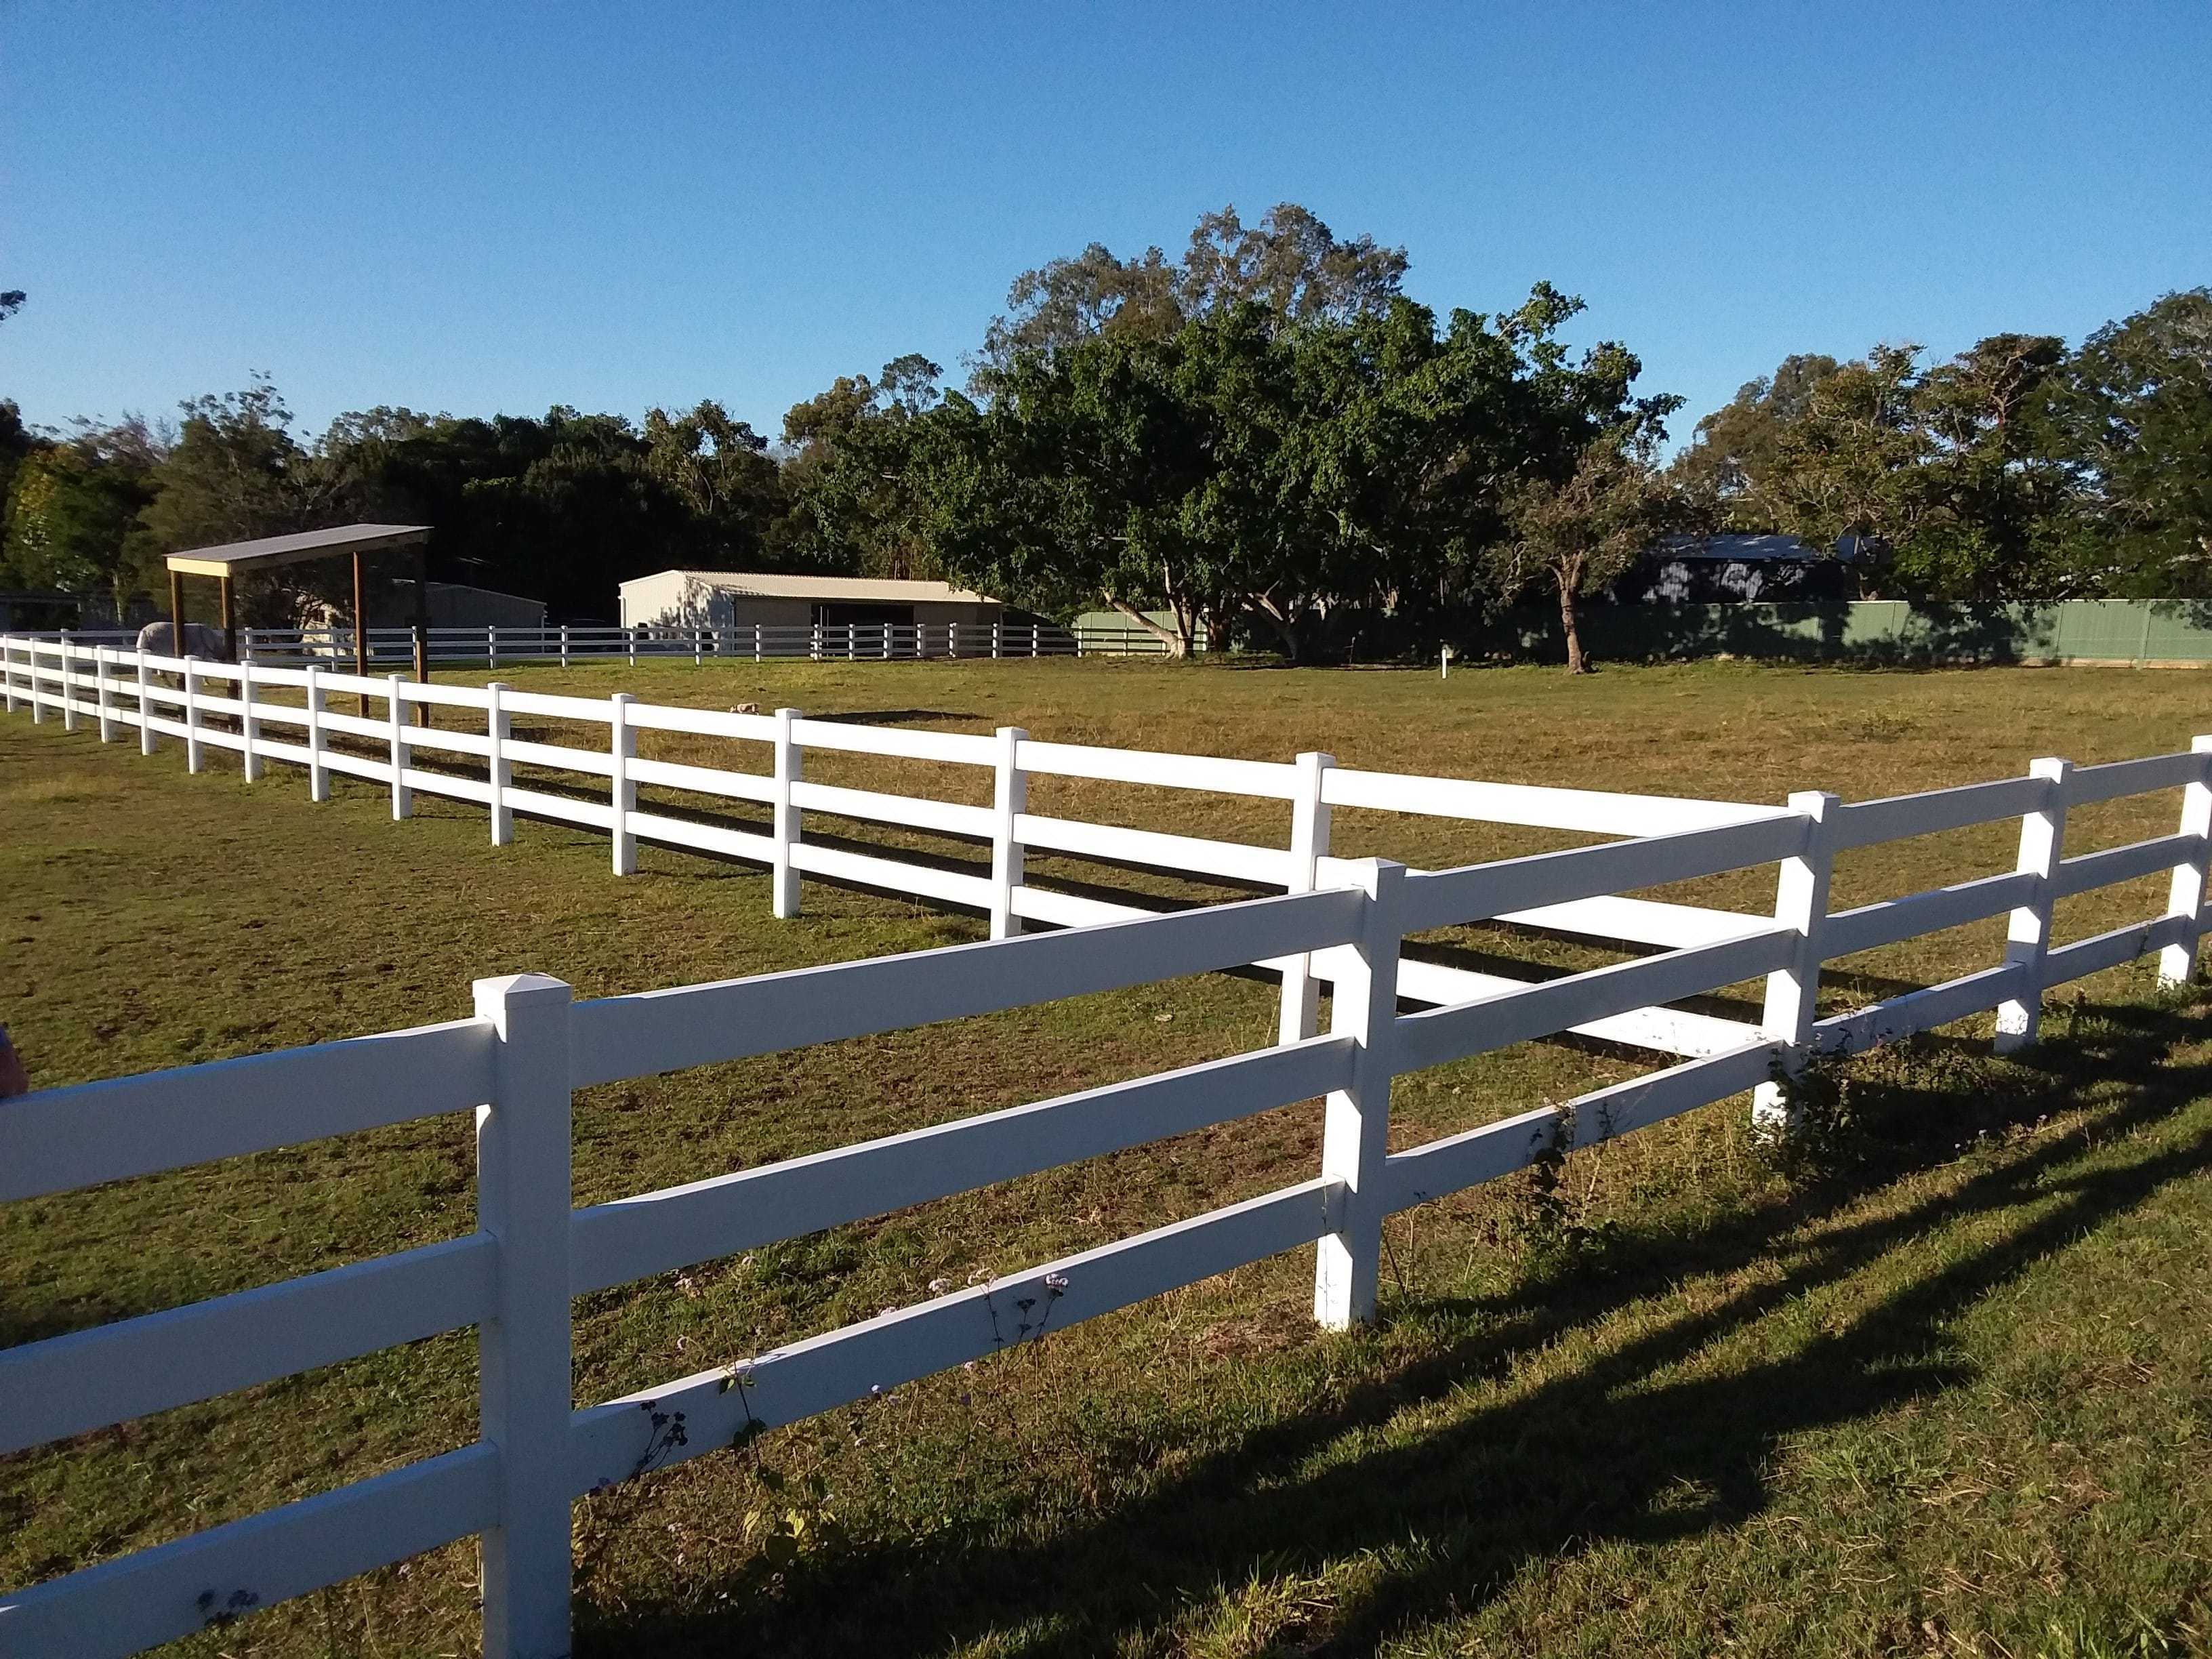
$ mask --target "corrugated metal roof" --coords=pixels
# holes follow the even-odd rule
[[[933,602],[997,604],[1000,602],[971,590],[956,588],[941,581],[680,569],[664,572],[620,584],[623,591],[675,574],[720,592],[750,597],[798,599],[856,603],[902,603]]]
[[[219,575],[335,556],[408,544],[428,539],[429,526],[358,523],[305,532],[185,550],[167,556],[167,568],[184,574]]]
[[[1748,562],[1771,561],[1811,562],[1832,556],[1847,562],[1858,552],[1857,538],[1841,537],[1832,550],[1824,550],[1790,534],[1722,533],[1706,536],[1680,535],[1663,538],[1656,550],[1662,557]]]

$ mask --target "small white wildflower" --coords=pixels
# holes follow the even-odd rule
[[[1054,1273],[1046,1274],[1043,1282],[1048,1289],[1056,1291],[1065,1291],[1068,1286],[1069,1279],[1066,1274]]]
[[[953,1281],[948,1278],[939,1277],[930,1280],[927,1287],[932,1295],[942,1295],[953,1288]]]

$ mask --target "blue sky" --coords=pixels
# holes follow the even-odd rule
[[[33,422],[173,410],[177,399],[270,373],[310,432],[342,410],[387,403],[460,413],[538,412],[555,402],[628,412],[714,396],[771,436],[793,400],[909,349],[956,368],[1020,270],[1091,241],[1177,250],[1200,212],[1232,201],[1249,219],[1282,198],[1410,251],[1409,292],[1431,305],[1495,311],[1545,277],[1589,301],[1578,338],[1620,337],[1644,357],[1644,386],[1689,398],[1677,432],[1793,349],[1856,355],[1877,339],[1915,338],[1943,353],[2002,328],[2080,335],[2169,289],[2212,282],[2212,9],[2196,3],[2084,5],[908,6],[733,7],[31,4],[0,0],[0,284],[31,296],[0,333],[0,387]]]

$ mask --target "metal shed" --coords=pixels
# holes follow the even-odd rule
[[[624,627],[684,626],[799,626],[989,624],[1001,620],[1005,605],[998,599],[941,581],[681,569],[672,569],[620,584],[621,622]]]

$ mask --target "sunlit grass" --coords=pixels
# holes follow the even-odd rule
[[[2104,976],[2053,1012],[2051,1046],[2029,1066],[1989,1061],[1978,1036],[1866,1068],[1871,1127],[1848,1166],[1792,1187],[1755,1157],[1734,1104],[1571,1160],[1543,1201],[1516,1181],[1395,1220],[1382,1328],[1349,1339],[1313,1332],[1305,1256],[1261,1265],[763,1441],[757,1456],[713,1455],[579,1507],[580,1651],[659,1653],[1950,1652],[2190,1651],[2207,1637],[2206,1101],[2203,1017],[2158,1001],[2140,968]],[[770,921],[763,873],[662,850],[617,881],[598,836],[535,823],[495,850],[476,809],[428,800],[397,826],[381,790],[345,781],[319,807],[291,768],[248,787],[223,757],[207,775],[18,716],[0,726],[0,1009],[41,1084],[58,1084],[466,1014],[472,977],[535,969],[595,995],[978,938],[978,920],[809,884],[800,921]],[[1717,666],[1601,674],[1247,671],[1111,664],[689,665],[504,672],[529,688],[890,716],[921,725],[1272,759],[1322,747],[1345,764],[1759,801],[1815,786],[1857,798],[2010,775],[2045,751],[2086,763],[2180,748],[2212,715],[2197,677],[2092,671],[1884,675]],[[1217,976],[586,1092],[577,1103],[577,1197],[588,1202],[1211,1056],[1270,1040],[1273,990]],[[931,1280],[1026,1265],[1311,1175],[1317,1115],[1297,1108],[580,1302],[580,1401],[690,1372],[926,1294]],[[27,1340],[465,1231],[473,1223],[468,1126],[448,1120],[0,1209],[0,1342]],[[472,1342],[457,1335],[170,1413],[0,1465],[0,1581],[28,1582],[464,1443],[474,1435]],[[185,1645],[213,1653],[462,1652],[473,1644],[472,1553],[457,1547]],[[1404,1079],[1393,1107],[1403,1145],[1636,1073],[1648,1056],[1543,1043]],[[1049,780],[1035,810],[1282,845],[1288,818],[1276,804]],[[1852,854],[1838,876],[1839,906],[2009,867],[2013,832],[1996,826]],[[1336,846],[1433,866],[1561,843],[1542,833],[1346,811]],[[1986,923],[1839,965],[1828,1007],[1990,963],[2002,927]],[[946,767],[815,757],[814,776],[981,801],[988,779]],[[827,1542],[776,1572],[744,1521],[771,1502],[811,1509]],[[2170,831],[2172,794],[2081,814],[2075,848]],[[1585,947],[1473,929],[1446,944],[1538,963],[1607,959]],[[2069,904],[2063,936],[2157,912],[2156,882]],[[1224,889],[1039,859],[1036,872],[1194,899]],[[1764,912],[1771,872],[1692,884],[1698,900]],[[647,751],[761,770],[758,749],[655,737]],[[817,827],[973,860],[972,848],[822,821]]]

